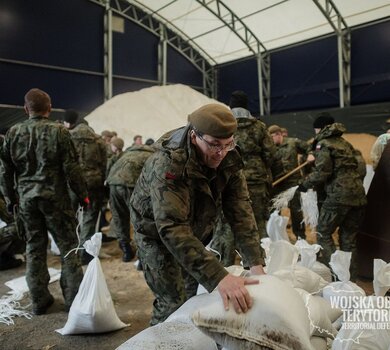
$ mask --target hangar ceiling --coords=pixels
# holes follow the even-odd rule
[[[240,0],[149,0],[127,0],[128,3],[136,5],[163,23],[174,32],[183,34],[189,42],[199,47],[209,56],[210,64],[219,64],[248,56],[255,52],[260,41],[260,51],[271,50],[335,32],[330,22],[337,28],[341,17],[345,26],[351,27],[390,16],[390,2],[385,0]],[[242,36],[246,39],[246,43],[242,40]]]

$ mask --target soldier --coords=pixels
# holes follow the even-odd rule
[[[115,136],[110,141],[110,145],[112,153],[113,151],[113,155],[110,159],[109,158],[107,162],[106,179],[111,169],[111,168],[116,161],[123,155],[123,151],[124,143],[123,139]]]
[[[133,145],[140,145],[144,144],[142,142],[142,136],[140,135],[135,135],[133,139]]]
[[[26,238],[26,278],[32,301],[32,312],[37,315],[45,313],[54,300],[48,289],[49,275],[47,268],[47,259],[48,229],[51,233],[60,251],[62,267],[60,283],[65,301],[65,309],[69,309],[78,290],[83,274],[79,259],[76,254],[71,254],[65,258],[65,254],[77,246],[75,214],[71,206],[67,186],[69,185],[75,193],[81,205],[85,206],[88,201],[86,188],[77,159],[77,155],[69,133],[62,125],[48,119],[51,109],[51,100],[47,93],[38,89],[31,89],[25,96],[25,111],[29,115],[29,119],[15,125],[7,133],[1,156],[2,169],[1,176],[1,190],[6,200],[9,210],[18,208],[25,232]],[[16,185],[17,193],[13,190]]]
[[[315,166],[313,170],[297,189],[304,192],[309,188],[319,185],[325,189],[325,198],[319,214],[317,230],[317,241],[323,248],[319,261],[329,265],[330,255],[336,250],[332,235],[339,226],[339,238],[340,250],[352,252],[352,257],[350,270],[352,282],[356,280],[357,273],[356,239],[359,226],[364,216],[366,201],[362,178],[358,171],[358,162],[351,144],[341,137],[346,128],[340,123],[333,123],[334,119],[327,113],[322,113],[315,120],[313,124],[316,135],[313,145],[315,160]]]
[[[245,266],[250,266],[253,273],[263,274],[261,248],[244,175],[242,171],[242,161],[234,142],[233,135],[237,127],[237,122],[229,110],[218,104],[209,104],[198,109],[188,116],[188,126],[165,133],[155,144],[156,152],[146,161],[131,198],[131,219],[134,227],[139,259],[142,263],[145,278],[155,297],[151,325],[163,321],[190,297],[196,293],[196,285],[194,279],[211,291],[217,287],[226,309],[231,301],[236,312],[246,312],[253,304],[245,285],[258,282],[246,278],[229,275],[214,255],[206,250],[204,244],[210,241],[217,213],[217,203],[222,203],[224,213],[234,232],[235,242],[243,257]]]
[[[233,114],[237,121],[238,125],[237,131],[234,136],[236,142],[240,149],[244,164],[244,172],[257,225],[260,238],[267,237],[265,223],[269,216],[269,209],[270,193],[272,181],[272,173],[276,173],[280,172],[280,164],[275,161],[276,148],[268,132],[266,125],[261,121],[254,118],[248,110],[248,99],[246,94],[242,91],[235,91],[232,94],[229,104]]]
[[[114,155],[111,149],[110,140],[115,136],[114,133],[108,130],[103,130],[101,133],[102,140],[103,140],[106,146],[107,159],[109,159]]]
[[[283,137],[281,128],[277,125],[271,125],[268,130],[277,148],[276,155],[275,157],[280,161],[283,167],[283,171],[279,177],[280,177],[290,172],[298,166],[298,155],[308,153],[308,144],[305,142],[296,138],[285,138]],[[305,230],[305,225],[303,222],[303,218],[300,200],[300,195],[299,191],[296,191],[294,196],[289,203],[292,227],[292,230],[296,237],[306,239]],[[296,172],[275,186],[272,192],[274,197],[275,196],[286,190],[299,184],[302,180],[302,176],[300,172]],[[314,161],[314,157],[310,154],[307,159],[310,161]]]
[[[112,215],[111,227],[116,236],[119,241],[119,245],[123,252],[122,261],[129,262],[135,257],[135,249],[132,248],[130,234],[130,198],[137,180],[140,174],[145,161],[152,155],[154,151],[152,147],[145,145],[139,145],[127,148],[121,157],[112,167],[106,181],[110,188],[110,204]]]
[[[80,240],[82,244],[89,239],[95,234],[99,213],[103,206],[104,190],[105,192],[104,183],[107,163],[106,148],[102,140],[95,133],[92,128],[83,123],[77,124],[78,119],[78,115],[74,110],[69,110],[65,112],[64,123],[65,127],[69,129],[72,140],[78,154],[78,159],[86,182],[90,202],[88,206],[84,209],[80,232]],[[82,265],[88,264],[93,257],[83,250],[81,254]],[[71,193],[72,201],[75,209],[77,206],[77,196]]]

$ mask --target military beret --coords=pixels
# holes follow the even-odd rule
[[[227,108],[222,105],[218,104],[208,104],[203,106],[196,110],[188,116],[188,122],[197,130],[203,134],[206,134],[218,138],[228,138],[232,136],[237,129],[237,122],[231,111]]]
[[[314,121],[313,124],[313,128],[316,129],[322,129],[326,126],[334,123],[335,121],[333,117],[328,113],[326,112],[322,112],[324,113],[320,113]]]
[[[270,125],[272,126],[268,127],[268,130],[270,134],[277,133],[275,132],[280,132],[283,130],[277,125]]]
[[[110,140],[110,144],[112,144],[118,149],[122,150],[124,146],[124,140],[121,138],[114,136],[116,137],[114,137]]]

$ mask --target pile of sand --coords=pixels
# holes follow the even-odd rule
[[[180,127],[187,124],[187,116],[196,109],[208,103],[219,103],[219,102],[206,96],[195,90],[185,85],[177,84],[178,85],[158,86],[142,89],[138,91],[121,94],[114,97],[97,108],[93,111],[85,118],[98,135],[104,130],[116,131],[119,137],[123,138],[126,146],[131,145],[134,136],[138,134],[143,136],[144,143],[148,137],[156,140],[167,131]]]
[[[364,158],[367,164],[372,164],[370,153],[372,147],[377,138],[377,137],[370,134],[350,134],[346,133],[348,134],[343,134],[343,138],[344,138],[353,145],[353,147],[361,151]]]

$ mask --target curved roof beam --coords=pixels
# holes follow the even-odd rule
[[[350,105],[351,87],[351,32],[349,27],[332,0],[312,0],[314,2],[329,22],[337,36],[338,42],[338,55],[339,77],[339,103],[340,107],[348,106]],[[336,21],[333,19],[336,18]]]
[[[136,23],[158,37],[161,37],[161,30],[160,22],[165,27],[168,44],[182,54],[200,70],[203,72],[203,65],[202,61],[206,60],[208,65],[211,64],[216,64],[216,61],[201,48],[194,43],[190,44],[191,40],[184,32],[170,23],[173,29],[171,31],[166,25],[166,20],[160,17],[157,13],[146,6],[141,4],[137,1],[131,0],[88,0],[106,8],[107,1],[112,11]],[[156,17],[161,18],[161,21],[155,18]],[[135,5],[135,3],[139,4],[140,6]],[[149,13],[143,10],[146,9]],[[173,1],[166,6],[174,2]]]

